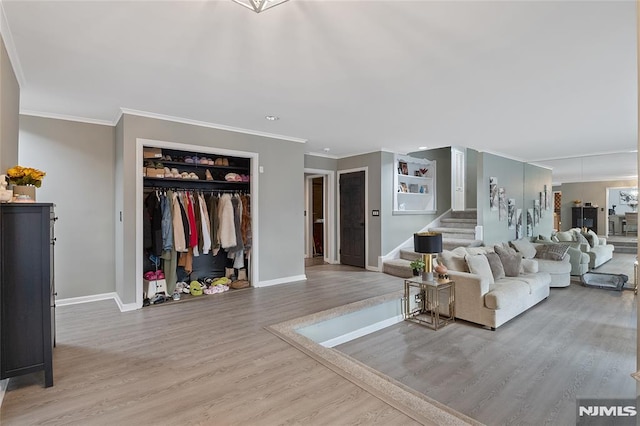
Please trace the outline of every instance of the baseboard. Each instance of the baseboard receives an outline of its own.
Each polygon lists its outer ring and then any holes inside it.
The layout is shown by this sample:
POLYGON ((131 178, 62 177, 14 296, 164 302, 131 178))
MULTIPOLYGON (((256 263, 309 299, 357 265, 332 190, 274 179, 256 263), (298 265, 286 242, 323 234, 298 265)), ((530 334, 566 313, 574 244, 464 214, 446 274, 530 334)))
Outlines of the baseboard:
POLYGON ((9 380, 10 379, 3 379, 5 380, 0 380, 0 409, 2 406, 2 404, 5 393, 8 386, 9 380))
POLYGON ((62 306, 93 302, 111 299, 115 299, 117 293, 113 292, 111 293, 106 293, 86 296, 70 298, 56 300, 56 306, 62 306))
POLYGON ((306 274, 294 276, 280 278, 278 279, 263 281, 258 282, 254 287, 265 287, 282 284, 295 282, 302 281, 306 281, 307 279, 306 274))
POLYGON ((378 267, 370 266, 366 266, 366 270, 375 272, 379 272, 382 270, 378 267))
POLYGON ((136 310, 142 308, 136 303, 130 303, 126 304, 122 302, 118 294, 114 292, 115 296, 114 299, 118 307, 121 312, 127 312, 136 310))
POLYGON ((358 338, 375 332, 396 324, 402 322, 404 319, 402 315, 398 315, 369 325, 345 334, 320 343, 322 346, 331 348, 358 338))

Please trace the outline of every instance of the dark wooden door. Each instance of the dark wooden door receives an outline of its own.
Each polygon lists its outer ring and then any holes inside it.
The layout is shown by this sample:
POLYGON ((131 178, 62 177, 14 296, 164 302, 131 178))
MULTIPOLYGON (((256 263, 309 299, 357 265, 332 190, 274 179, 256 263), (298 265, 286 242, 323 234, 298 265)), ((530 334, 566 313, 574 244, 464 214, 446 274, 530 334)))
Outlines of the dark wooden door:
POLYGON ((342 174, 340 178, 340 261, 342 264, 365 268, 365 171, 342 174))

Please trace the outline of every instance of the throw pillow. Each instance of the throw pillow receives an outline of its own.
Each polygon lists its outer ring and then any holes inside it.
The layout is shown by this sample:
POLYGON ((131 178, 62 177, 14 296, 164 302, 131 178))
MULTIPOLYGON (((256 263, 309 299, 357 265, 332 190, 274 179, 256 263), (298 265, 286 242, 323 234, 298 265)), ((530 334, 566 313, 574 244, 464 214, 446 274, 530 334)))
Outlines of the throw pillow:
POLYGON ((464 257, 471 273, 478 275, 483 279, 487 279, 490 285, 495 283, 493 274, 486 256, 482 254, 476 255, 468 255, 464 257))
POLYGON ((570 231, 564 231, 562 232, 558 232, 556 235, 557 240, 561 242, 569 242, 576 241, 574 235, 574 233, 570 231))
POLYGON ((517 253, 512 248, 506 248, 502 245, 496 245, 493 247, 500 258, 505 272, 505 276, 510 277, 516 277, 520 274, 522 259, 521 255, 517 253))
POLYGON ((534 245, 530 241, 526 239, 521 239, 517 240, 510 241, 510 244, 520 253, 521 253, 523 258, 531 259, 531 258, 535 257, 536 253, 536 249, 534 245))
POLYGON ((576 237, 576 241, 580 243, 581 244, 587 244, 591 247, 593 247, 592 242, 593 244, 593 240, 589 235, 589 238, 587 238, 588 234, 576 231, 575 233, 574 233, 576 237), (591 242, 588 240, 591 239, 591 242))
POLYGON ((570 245, 566 244, 558 243, 560 244, 553 244, 543 245, 537 248, 537 252, 535 257, 540 259, 544 259, 561 261, 569 250, 570 245))
POLYGON ((500 258, 497 253, 493 252, 487 252, 485 255, 489 263, 489 265, 495 281, 505 277, 505 271, 500 258))
POLYGON ((596 233, 592 230, 588 230, 587 233, 592 237, 593 241, 593 245, 592 247, 598 246, 600 243, 600 241, 596 233))
POLYGON ((545 236, 541 234, 538 236, 538 240, 541 241, 551 241, 551 239, 552 238, 548 237, 545 236))
POLYGON ((448 250, 444 250, 443 252, 438 255, 438 262, 444 265, 448 269, 452 271, 465 272, 469 272, 464 256, 461 256, 448 250))

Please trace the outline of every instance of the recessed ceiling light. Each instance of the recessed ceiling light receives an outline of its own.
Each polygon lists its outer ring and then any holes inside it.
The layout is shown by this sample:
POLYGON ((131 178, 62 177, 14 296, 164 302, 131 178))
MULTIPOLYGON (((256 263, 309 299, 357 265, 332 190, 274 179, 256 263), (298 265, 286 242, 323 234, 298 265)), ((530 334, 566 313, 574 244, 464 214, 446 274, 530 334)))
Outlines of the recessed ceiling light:
POLYGON ((425 146, 421 146, 417 148, 420 150, 426 150, 429 148, 425 146))
POLYGON ((326 147, 328 148, 324 148, 323 151, 325 152, 329 152, 330 150, 330 148, 326 147))
POLYGON ((274 121, 279 120, 279 117, 278 116, 268 115, 264 117, 266 118, 266 119, 270 121, 274 121))

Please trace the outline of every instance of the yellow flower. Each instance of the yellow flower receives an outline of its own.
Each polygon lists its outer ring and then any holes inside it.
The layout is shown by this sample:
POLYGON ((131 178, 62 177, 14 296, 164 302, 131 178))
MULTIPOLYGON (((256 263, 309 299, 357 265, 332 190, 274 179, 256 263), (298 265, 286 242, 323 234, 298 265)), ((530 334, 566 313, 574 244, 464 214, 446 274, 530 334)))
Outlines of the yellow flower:
POLYGON ((9 183, 16 185, 32 185, 36 187, 40 187, 42 183, 42 179, 47 174, 37 169, 22 167, 17 165, 13 167, 8 169, 6 174, 9 178, 9 183))

